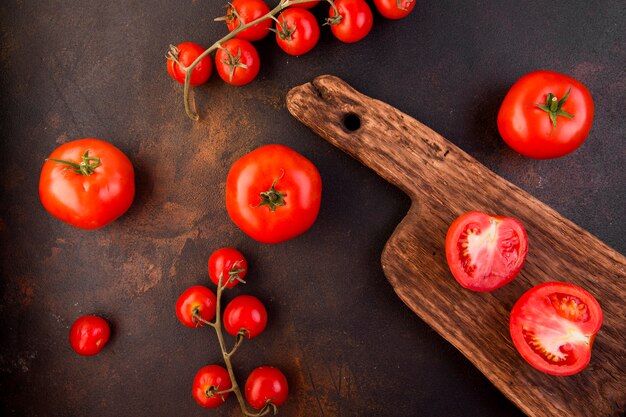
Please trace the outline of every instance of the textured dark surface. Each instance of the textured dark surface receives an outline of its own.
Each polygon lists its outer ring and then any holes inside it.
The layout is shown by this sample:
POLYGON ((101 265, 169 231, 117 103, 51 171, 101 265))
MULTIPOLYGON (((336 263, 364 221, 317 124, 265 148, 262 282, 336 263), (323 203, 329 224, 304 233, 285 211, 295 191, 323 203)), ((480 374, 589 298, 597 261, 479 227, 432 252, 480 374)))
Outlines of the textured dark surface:
POLYGON ((309 131, 289 115, 283 102, 288 89, 324 73, 336 74, 367 95, 381 99, 425 123, 503 177, 526 190, 619 251, 626 254, 626 198, 624 101, 626 94, 625 7, 618 1, 552 3, 538 2, 420 2, 408 19, 388 22, 375 13, 375 25, 368 38, 355 45, 340 44, 324 29, 319 46, 303 58, 288 57, 268 39, 258 44, 263 63, 258 80, 246 87, 227 87, 215 74, 207 85, 193 90, 203 121, 193 124, 183 113, 180 86, 167 77, 164 56, 167 45, 188 40, 207 45, 225 33, 222 25, 211 20, 224 12, 220 1, 160 1, 148 3, 137 1, 6 1, 0 7, 0 137, 0 273, 0 400, 1 415, 49 416, 238 415, 234 400, 219 411, 203 411, 188 394, 196 369, 219 360, 215 337, 208 331, 187 329, 178 323, 172 310, 177 296, 189 285, 208 282, 205 263, 211 251, 225 245, 241 248, 251 264, 249 285, 234 292, 255 294, 265 302, 271 319, 265 334, 241 347, 235 359, 240 383, 255 366, 269 363, 285 370, 292 392, 281 416, 493 416, 521 414, 460 354, 402 304, 383 275, 379 260, 384 244, 409 207, 409 198, 367 169, 309 131), (230 222, 222 202, 227 169, 238 157, 260 145, 275 142, 287 144, 316 163, 324 181, 322 208, 317 223, 307 234, 277 247, 251 241, 230 222), (42 160, 60 143, 89 135, 108 140, 126 152, 136 167, 138 194, 128 214, 108 227, 91 233, 75 230, 50 217, 38 202, 37 185, 42 160), (595 100, 596 116, 589 139, 577 153, 552 161, 533 161, 513 153, 499 138, 495 121, 498 107, 509 86, 527 72, 542 68, 567 73, 586 84, 595 100), (77 316, 89 313, 101 314, 112 322, 114 335, 102 354, 91 358, 77 357, 67 343, 68 328, 77 316))

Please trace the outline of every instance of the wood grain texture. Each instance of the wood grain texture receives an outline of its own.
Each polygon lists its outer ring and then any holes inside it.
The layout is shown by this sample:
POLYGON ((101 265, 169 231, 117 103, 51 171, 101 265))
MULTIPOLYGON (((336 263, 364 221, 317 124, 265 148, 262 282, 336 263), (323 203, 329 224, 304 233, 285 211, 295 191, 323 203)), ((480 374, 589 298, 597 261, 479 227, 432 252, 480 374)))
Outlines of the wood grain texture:
POLYGON ((525 413, 531 416, 573 415, 590 417, 624 415, 626 404, 625 340, 626 328, 623 301, 626 295, 626 258, 521 189, 500 177, 428 127, 391 106, 363 95, 338 78, 326 75, 291 90, 287 98, 287 106, 291 114, 329 142, 346 152, 407 193, 412 201, 411 208, 388 242, 382 254, 382 264, 385 274, 400 298, 417 314, 458 349, 525 413), (604 314, 603 326, 596 339, 590 364, 582 373, 568 377, 553 377, 535 370, 518 355, 510 339, 508 327, 510 310, 517 299, 533 286, 546 281, 567 281, 587 289, 599 300, 604 314), (490 293, 475 293, 461 288, 449 272, 445 258, 445 237, 448 226, 459 215, 473 209, 519 219, 528 230, 529 252, 523 271, 511 284, 490 293), (360 121, 360 127, 354 130, 355 115, 360 121))

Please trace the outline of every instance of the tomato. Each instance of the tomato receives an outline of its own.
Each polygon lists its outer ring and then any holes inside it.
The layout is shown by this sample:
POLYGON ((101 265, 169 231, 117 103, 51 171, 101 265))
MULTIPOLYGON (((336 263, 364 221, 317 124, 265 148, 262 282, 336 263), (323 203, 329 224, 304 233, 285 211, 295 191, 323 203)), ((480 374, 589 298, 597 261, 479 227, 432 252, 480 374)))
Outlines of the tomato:
POLYGON ((364 38, 370 31, 373 25, 373 16, 370 8, 364 0, 335 0, 334 4, 340 15, 336 15, 335 10, 331 5, 327 22, 330 24, 333 35, 338 39, 347 43, 354 43, 364 38))
POLYGON ((312 226, 318 215, 321 198, 321 178, 317 169, 309 160, 286 146, 280 145, 266 145, 251 152, 234 163, 229 172, 226 183, 226 207, 230 217, 236 225, 255 240, 265 243, 279 243, 293 238, 303 233, 312 226))
POLYGON ((222 275, 222 285, 227 288, 235 287, 240 281, 246 283, 242 280, 246 276, 247 270, 247 261, 241 252, 233 248, 222 248, 213 252, 210 256, 208 262, 208 269, 210 278, 217 286, 222 275))
POLYGON ((288 394, 288 385, 287 380, 283 373, 276 368, 268 366, 262 366, 253 370, 246 381, 245 388, 245 396, 249 404, 254 408, 259 410, 265 407, 268 402, 277 407, 283 405, 287 398, 288 394))
MULTIPOLYGON (((240 26, 240 22, 249 23, 263 16, 270 12, 269 7, 261 0, 232 0, 228 9, 226 19, 227 26, 230 33, 240 26)), ((257 41, 262 39, 267 36, 272 25, 271 19, 267 19, 237 34, 235 38, 244 39, 250 41, 257 41)))
POLYGON ((281 13, 277 18, 276 29, 276 41, 280 48, 290 55, 299 56, 304 54, 314 48, 320 37, 320 28, 314 15, 307 10, 299 8, 289 8, 281 13))
POLYGON ((514 279, 523 266, 528 250, 528 241, 526 231, 520 222, 515 219, 489 215, 478 211, 463 214, 451 224, 446 237, 446 254, 448 265, 454 277, 463 287, 476 291, 491 291, 501 287, 514 279))
POLYGON ((193 314, 198 314, 204 321, 210 321, 216 316, 216 296, 210 289, 203 286, 192 286, 184 291, 179 297, 176 304, 176 314, 179 320, 184 325, 191 328, 205 326, 202 322, 197 320, 193 314))
POLYGON ((596 299, 587 291, 573 284, 561 282, 548 282, 536 286, 528 291, 517 301, 512 310, 510 318, 510 331, 513 342, 520 355, 531 365, 544 373, 560 376, 572 375, 584 370, 591 358, 591 351, 595 336, 602 324, 602 310, 596 299))
POLYGON ((260 67, 260 58, 254 46, 248 41, 241 39, 231 39, 223 44, 221 48, 217 50, 215 57, 217 71, 221 78, 227 83, 238 86, 244 85, 252 81, 258 74, 260 67))
POLYGON ((87 138, 66 143, 54 150, 46 160, 41 171, 39 186, 40 200, 47 211, 60 220, 81 229, 95 229, 108 225, 127 211, 133 201, 135 193, 134 174, 133 166, 124 153, 114 146, 102 140, 87 138))
POLYGON ((253 338, 261 334, 267 325, 267 313, 265 308, 259 299, 253 296, 245 295, 241 295, 236 297, 229 303, 224 311, 223 321, 225 330, 231 335, 236 336, 241 330, 248 339, 253 338))
POLYGON ((315 1, 311 1, 297 4, 292 6, 287 6, 290 7, 295 7, 305 9, 310 9, 314 7, 321 2, 319 1, 321 0, 313 0, 315 1))
POLYGON ((380 14, 389 19, 400 19, 406 17, 413 9, 416 3, 416 0, 374 0, 374 3, 380 14))
MULTIPOLYGON (((180 44, 176 47, 171 46, 168 53, 167 68, 168 72, 172 78, 180 83, 184 84, 186 75, 185 69, 191 65, 206 49, 197 44, 192 42, 186 42, 180 44)), ((195 86, 203 84, 209 79, 212 72, 212 62, 211 57, 207 55, 196 65, 192 71, 190 79, 190 85, 195 86)))
POLYGON ((195 401, 201 406, 205 408, 215 408, 221 406, 229 396, 230 392, 219 394, 217 393, 228 390, 232 387, 232 382, 226 369, 218 365, 209 365, 200 369, 195 376, 192 386, 192 395, 195 401))
POLYGON ((86 316, 82 316, 75 320, 70 330, 69 337, 70 344, 74 351, 79 354, 85 356, 93 356, 100 352, 110 338, 110 328, 108 324, 103 318, 97 316, 90 315, 86 316))
POLYGON ((536 71, 525 75, 515 83, 505 97, 498 114, 497 123, 500 134, 506 143, 517 152, 528 157, 539 159, 557 158, 570 153, 580 147, 587 137, 591 129, 594 112, 594 105, 591 95, 582 83, 565 75, 549 71, 536 71))

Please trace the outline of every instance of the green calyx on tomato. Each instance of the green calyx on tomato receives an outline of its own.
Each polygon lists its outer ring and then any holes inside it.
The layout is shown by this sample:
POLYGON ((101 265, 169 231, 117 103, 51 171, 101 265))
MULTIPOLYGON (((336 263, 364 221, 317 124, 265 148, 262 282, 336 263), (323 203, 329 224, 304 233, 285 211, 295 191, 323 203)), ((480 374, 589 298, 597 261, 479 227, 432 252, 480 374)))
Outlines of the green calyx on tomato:
POLYGON ((82 161, 78 163, 60 159, 48 158, 45 160, 55 162, 66 165, 66 169, 71 169, 74 173, 83 175, 88 176, 94 173, 95 169, 101 164, 100 158, 94 157, 89 157, 89 150, 85 150, 82 156, 82 161))
POLYGON ((553 93, 548 93, 545 104, 535 104, 535 106, 544 111, 549 115, 551 122, 552 120, 553 129, 556 129, 557 123, 557 116, 568 117, 566 118, 571 119, 575 116, 561 109, 565 103, 571 91, 571 86, 567 91, 565 95, 559 100, 553 93))
POLYGON ((285 198, 286 194, 275 189, 276 184, 284 174, 284 170, 280 177, 274 180, 269 190, 260 193, 261 201, 258 206, 260 207, 265 205, 269 207, 270 211, 274 212, 276 209, 276 207, 283 206, 285 205, 284 196, 285 198))
POLYGON ((249 65, 247 65, 241 61, 241 48, 238 48, 238 52, 235 57, 228 49, 221 47, 218 48, 226 53, 227 57, 221 60, 221 62, 229 67, 229 80, 232 82, 235 71, 236 68, 240 68, 247 69, 249 65))
POLYGON ((292 36, 293 34, 296 30, 297 29, 295 23, 293 27, 289 27, 288 23, 285 20, 283 15, 282 22, 277 22, 277 28, 276 32, 281 39, 284 40, 292 40, 292 36))

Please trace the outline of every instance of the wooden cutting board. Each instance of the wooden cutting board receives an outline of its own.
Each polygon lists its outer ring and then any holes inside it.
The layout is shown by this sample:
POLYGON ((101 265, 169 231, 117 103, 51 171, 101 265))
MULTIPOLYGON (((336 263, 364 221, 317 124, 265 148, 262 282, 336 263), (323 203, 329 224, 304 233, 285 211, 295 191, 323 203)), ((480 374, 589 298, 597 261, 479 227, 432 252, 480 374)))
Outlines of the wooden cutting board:
POLYGON ((381 257, 384 273, 400 298, 420 317, 457 348, 509 398, 529 416, 607 416, 624 415, 626 406, 626 320, 624 306, 626 295, 626 258, 524 191, 494 173, 431 129, 389 105, 359 93, 339 78, 326 75, 291 90, 287 97, 287 106, 291 114, 329 142, 346 152, 404 191, 412 200, 411 208, 386 245, 381 257), (568 281, 589 290, 600 302, 604 315, 603 325, 597 336, 589 366, 579 374, 568 377, 554 377, 539 372, 526 363, 516 351, 509 337, 509 313, 516 300, 528 289, 545 281, 568 281), (476 293, 462 288, 454 279, 448 269, 445 256, 445 238, 448 227, 458 215, 472 210, 515 217, 526 226, 529 239, 529 252, 522 273, 511 283, 491 293, 476 293))

